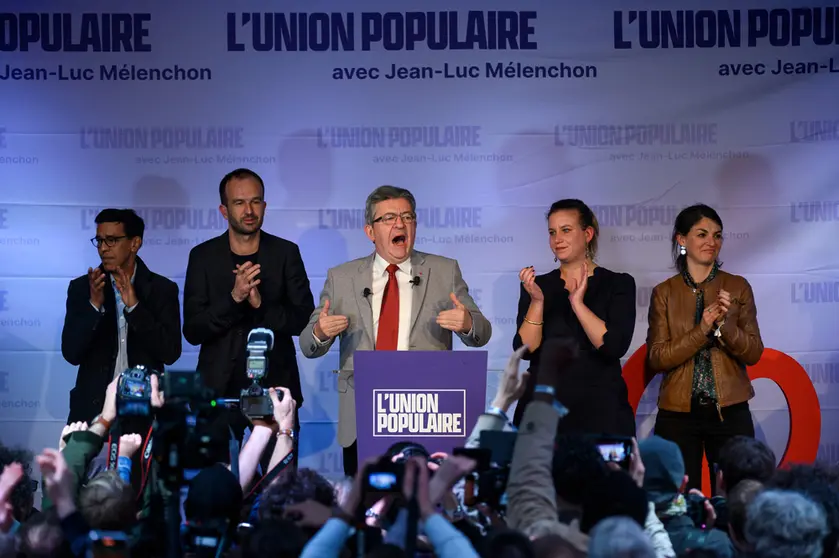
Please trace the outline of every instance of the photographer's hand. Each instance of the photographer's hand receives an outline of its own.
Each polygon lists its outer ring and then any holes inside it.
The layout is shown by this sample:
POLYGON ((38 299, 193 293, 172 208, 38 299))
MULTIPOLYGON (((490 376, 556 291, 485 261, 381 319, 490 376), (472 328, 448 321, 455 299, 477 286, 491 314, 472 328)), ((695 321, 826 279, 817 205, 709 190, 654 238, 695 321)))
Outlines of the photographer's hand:
POLYGON ((152 374, 150 377, 150 384, 151 388, 150 403, 151 407, 156 408, 162 408, 165 402, 164 393, 161 391, 159 383, 160 382, 158 374, 152 374))
POLYGON ((700 490, 696 489, 691 489, 688 493, 702 498, 704 498, 704 508, 706 516, 706 521, 705 525, 707 528, 711 528, 715 525, 717 518, 716 512, 713 505, 710 501, 700 490))
POLYGON ((632 437, 632 453, 630 457, 629 474, 639 488, 643 488, 645 472, 645 468, 642 459, 636 438, 632 437))
POLYGON ((273 413, 274 419, 279 426, 279 430, 294 430, 296 425, 295 422, 295 416, 296 402, 287 388, 283 387, 277 387, 269 389, 269 394, 273 404, 273 413), (278 396, 277 391, 281 392, 283 396, 281 401, 278 396))
POLYGON ((296 402, 291 395, 289 389, 282 387, 268 389, 268 393, 273 405, 273 417, 279 427, 276 444, 271 457, 268 468, 269 472, 282 462, 294 449, 294 440, 292 436, 288 435, 290 431, 293 432, 295 428, 295 416, 296 402), (282 393, 283 397, 281 402, 277 394, 278 389, 282 393))
POLYGON ((139 450, 142 444, 142 437, 138 434, 127 434, 121 436, 119 442, 119 449, 118 451, 119 457, 126 457, 131 459, 135 453, 139 450))
POLYGON ((447 494, 450 494, 452 489, 459 480, 474 470, 477 465, 476 460, 461 456, 456 456, 445 459, 429 482, 429 494, 430 500, 433 505, 437 505, 443 501, 447 494))
POLYGON ((313 500, 306 500, 306 501, 288 506, 283 511, 283 517, 294 522, 301 527, 320 529, 332 516, 332 509, 320 503, 313 500))
MULTIPOLYGON (((100 414, 101 418, 109 423, 113 423, 116 419, 117 414, 116 405, 116 396, 119 376, 110 382, 106 389, 104 404, 100 414)), ((91 432, 101 437, 105 437, 108 433, 108 429, 100 421, 96 421, 87 429, 91 432)))
POLYGON ((436 509, 431 501, 429 491, 429 472, 426 461, 421 458, 413 458, 405 463, 405 471, 403 487, 403 494, 408 502, 415 496, 419 508, 421 520, 425 520, 432 515, 436 513, 436 509), (414 493, 414 487, 416 481, 416 493, 414 493))
POLYGON ((368 467, 377 464, 380 458, 379 456, 366 459, 358 468, 358 472, 354 478, 352 488, 344 501, 339 507, 343 519, 353 518, 353 521, 361 515, 363 511, 361 508, 365 494, 364 486, 365 478, 365 474, 368 467))

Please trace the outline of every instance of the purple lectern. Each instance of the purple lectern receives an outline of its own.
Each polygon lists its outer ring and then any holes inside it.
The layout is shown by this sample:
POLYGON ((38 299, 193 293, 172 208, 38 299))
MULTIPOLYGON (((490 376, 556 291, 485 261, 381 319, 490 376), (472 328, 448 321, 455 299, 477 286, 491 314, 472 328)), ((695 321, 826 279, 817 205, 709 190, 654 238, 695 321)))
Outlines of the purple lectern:
POLYGON ((450 453, 454 448, 463 446, 478 418, 485 411, 487 376, 487 351, 357 351, 354 357, 354 375, 358 456, 359 463, 371 456, 384 454, 391 445, 401 441, 413 441, 423 445, 432 453, 440 451, 450 453))

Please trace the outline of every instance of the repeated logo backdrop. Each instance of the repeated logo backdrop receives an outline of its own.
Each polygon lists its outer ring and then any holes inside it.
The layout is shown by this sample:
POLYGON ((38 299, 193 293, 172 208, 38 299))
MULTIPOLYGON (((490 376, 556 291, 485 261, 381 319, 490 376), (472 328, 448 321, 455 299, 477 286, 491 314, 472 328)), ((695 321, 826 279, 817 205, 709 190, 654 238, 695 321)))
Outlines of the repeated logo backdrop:
MULTIPOLYGON (((724 269, 745 275, 754 287, 765 344, 794 356, 812 376, 824 414, 821 457, 839 461, 839 434, 828 426, 839 420, 839 252, 834 243, 839 227, 839 10, 825 2, 764 1, 687 3, 677 11, 647 1, 594 3, 518 1, 403 2, 397 11, 384 0, 263 3, 207 1, 200 6, 154 0, 119 4, 92 0, 76 11, 57 12, 48 2, 5 1, 0 18, 0 412, 3 442, 39 448, 57 443, 76 371, 60 357, 59 345, 68 281, 98 261, 89 240, 99 208, 135 207, 147 221, 142 256, 151 268, 182 283, 189 249, 227 227, 218 212, 217 183, 223 174, 239 165, 253 168, 267 181, 267 230, 299 243, 316 295, 329 267, 371 252, 362 230, 364 196, 385 182, 411 188, 419 203, 418 249, 458 258, 476 301, 491 320, 489 395, 511 351, 518 292, 517 270, 528 264, 545 273, 553 266, 543 214, 552 201, 579 196, 594 208, 601 223, 600 265, 634 274, 638 287, 638 320, 631 352, 644 342, 650 289, 672 273, 668 235, 679 208, 701 200, 718 208, 725 224, 724 269)), ((335 437, 337 353, 317 361, 300 359, 306 403, 302 410, 302 462, 332 476, 342 471, 335 437)), ((754 410, 760 434, 781 454, 789 428, 784 398, 770 382, 758 381, 754 410)), ((639 433, 651 430, 658 381, 646 393, 639 411, 639 433)), ((195 367, 198 349, 185 343, 179 368, 195 367)))

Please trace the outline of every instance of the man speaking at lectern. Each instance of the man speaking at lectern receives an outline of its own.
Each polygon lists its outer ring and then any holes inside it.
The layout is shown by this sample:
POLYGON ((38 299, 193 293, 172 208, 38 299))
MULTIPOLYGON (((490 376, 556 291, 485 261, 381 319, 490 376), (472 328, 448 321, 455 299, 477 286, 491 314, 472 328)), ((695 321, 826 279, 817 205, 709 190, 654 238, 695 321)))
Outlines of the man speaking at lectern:
POLYGON ((338 441, 344 449, 344 471, 349 477, 357 471, 356 427, 353 356, 356 350, 452 350, 452 332, 467 346, 480 347, 486 345, 491 336, 491 326, 471 297, 456 260, 413 250, 416 231, 416 201, 408 190, 391 186, 380 186, 368 196, 365 208, 365 232, 375 246, 375 253, 330 269, 320 296, 320 303, 299 338, 302 354, 311 359, 326 354, 336 337, 340 336, 339 407, 338 441))

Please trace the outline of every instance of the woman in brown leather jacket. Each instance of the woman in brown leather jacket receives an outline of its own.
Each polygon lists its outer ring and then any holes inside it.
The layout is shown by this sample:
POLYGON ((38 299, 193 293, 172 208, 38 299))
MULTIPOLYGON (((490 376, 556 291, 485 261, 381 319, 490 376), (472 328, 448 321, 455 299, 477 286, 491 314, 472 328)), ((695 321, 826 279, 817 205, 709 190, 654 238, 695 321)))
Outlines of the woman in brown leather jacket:
POLYGON ((647 338, 648 365, 655 374, 664 373, 659 395, 655 434, 678 444, 684 459, 689 488, 700 488, 703 450, 710 465, 716 463, 720 448, 730 438, 737 435, 754 436, 754 427, 748 402, 755 394, 745 367, 758 363, 763 350, 752 289, 745 278, 722 271, 718 259, 723 240, 723 224, 717 212, 709 206, 700 204, 683 209, 675 220, 672 244, 678 274, 659 284, 652 291, 649 309, 649 326, 647 338))

